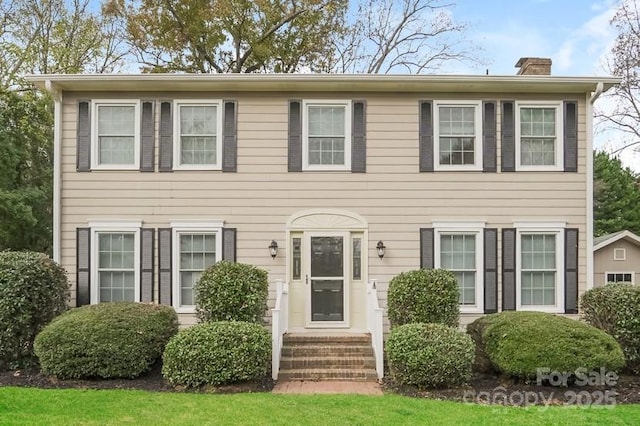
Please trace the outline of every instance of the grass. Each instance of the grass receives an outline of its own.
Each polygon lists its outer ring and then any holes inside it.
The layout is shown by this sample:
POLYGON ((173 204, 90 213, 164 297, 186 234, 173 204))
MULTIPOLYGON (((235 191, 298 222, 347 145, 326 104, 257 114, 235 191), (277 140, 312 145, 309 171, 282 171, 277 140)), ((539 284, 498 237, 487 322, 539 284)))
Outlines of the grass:
POLYGON ((396 395, 374 396, 346 395, 281 395, 265 393, 223 394, 156 393, 128 390, 85 390, 69 389, 47 390, 32 388, 2 387, 0 391, 0 425, 93 425, 193 424, 240 425, 337 425, 354 424, 379 425, 416 424, 515 425, 636 424, 640 416, 640 405, 619 405, 613 408, 577 407, 522 408, 514 407, 509 408, 410 398, 396 395))

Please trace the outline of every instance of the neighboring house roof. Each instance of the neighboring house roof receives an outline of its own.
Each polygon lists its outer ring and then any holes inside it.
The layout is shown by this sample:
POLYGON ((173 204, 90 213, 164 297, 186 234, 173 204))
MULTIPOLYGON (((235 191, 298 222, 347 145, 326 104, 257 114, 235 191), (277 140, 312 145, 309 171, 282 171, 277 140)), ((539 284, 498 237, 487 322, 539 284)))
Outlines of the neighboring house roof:
POLYGON ((623 239, 639 246, 640 246, 640 237, 633 233, 627 230, 624 230, 598 237, 594 238, 594 245, 593 250, 594 252, 615 242, 623 239))
POLYGON ((506 76, 466 75, 389 75, 367 74, 178 74, 155 73, 151 74, 109 74, 30 75, 25 78, 41 88, 51 90, 76 91, 97 91, 104 90, 160 92, 164 90, 193 91, 285 92, 312 91, 325 92, 345 91, 422 93, 426 92, 439 93, 461 92, 466 93, 588 93, 596 91, 598 83, 602 83, 604 91, 619 83, 621 79, 614 77, 579 77, 527 75, 506 76))

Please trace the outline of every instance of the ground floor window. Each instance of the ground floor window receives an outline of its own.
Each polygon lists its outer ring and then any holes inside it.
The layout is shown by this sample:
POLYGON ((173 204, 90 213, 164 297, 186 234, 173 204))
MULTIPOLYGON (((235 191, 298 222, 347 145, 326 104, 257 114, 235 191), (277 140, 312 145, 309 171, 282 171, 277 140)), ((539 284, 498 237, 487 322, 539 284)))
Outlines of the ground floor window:
POLYGON ((634 282, 633 277, 634 279, 634 274, 631 272, 606 272, 606 283, 624 283, 633 284, 634 282))
POLYGON ((204 226, 205 224, 198 225, 173 227, 174 254, 173 281, 173 304, 178 312, 194 312, 196 303, 194 291, 195 286, 204 271, 221 259, 222 246, 221 235, 222 226, 204 226))

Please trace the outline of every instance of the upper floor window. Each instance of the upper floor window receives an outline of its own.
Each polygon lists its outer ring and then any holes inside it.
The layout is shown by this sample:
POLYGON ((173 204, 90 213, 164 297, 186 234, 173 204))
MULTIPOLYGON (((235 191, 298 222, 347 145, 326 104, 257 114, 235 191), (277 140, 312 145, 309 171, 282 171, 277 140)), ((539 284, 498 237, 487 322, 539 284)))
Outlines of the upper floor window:
POLYGON ((434 122, 436 170, 442 170, 453 169, 458 170, 480 169, 482 165, 482 131, 481 102, 442 101, 444 102, 434 102, 435 110, 435 117, 434 122))
POLYGON ((180 100, 175 102, 174 129, 174 155, 175 169, 221 169, 222 135, 222 101, 180 100))
POLYGON ((349 170, 351 166, 351 101, 335 101, 324 100, 320 101, 303 101, 303 162, 305 170, 349 170))
POLYGON ((516 126, 516 156, 519 170, 561 170, 563 166, 562 157, 563 153, 562 144, 562 103, 517 103, 516 126))
POLYGON ((136 169, 139 163, 140 125, 139 101, 98 100, 93 103, 93 152, 92 159, 94 168, 117 168, 121 169, 125 168, 136 169))

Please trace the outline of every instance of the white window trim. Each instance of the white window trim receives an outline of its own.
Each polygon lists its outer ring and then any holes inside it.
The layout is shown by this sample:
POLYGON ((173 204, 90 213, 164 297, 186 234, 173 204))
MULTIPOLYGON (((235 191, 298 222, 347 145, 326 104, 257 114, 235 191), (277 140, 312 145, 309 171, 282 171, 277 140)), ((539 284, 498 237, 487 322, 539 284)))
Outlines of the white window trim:
POLYGON ((613 260, 616 261, 625 261, 626 259, 626 250, 627 249, 618 247, 619 248, 614 248, 613 255, 613 260), (622 252, 622 256, 616 256, 618 255, 616 254, 620 252, 622 252))
POLYGON ((94 99, 91 103, 91 168, 95 170, 136 170, 140 168, 141 131, 141 106, 140 108, 141 101, 138 99, 94 99), (98 134, 98 106, 106 105, 115 106, 119 105, 126 106, 134 106, 135 121, 134 122, 134 164, 99 164, 99 157, 98 134))
POLYGON ((173 147, 173 170, 222 170, 222 163, 223 115, 223 104, 222 100, 216 99, 182 99, 173 101, 173 138, 174 142, 173 147), (216 127, 216 164, 180 164, 181 150, 180 107, 184 105, 197 106, 216 106, 216 118, 217 122, 216 127))
POLYGON ((537 311, 551 313, 564 313, 565 275, 564 254, 565 250, 564 231, 566 224, 563 222, 514 222, 517 231, 516 238, 516 310, 521 311, 537 311), (521 302, 521 238, 522 234, 554 234, 556 237, 556 284, 555 305, 529 305, 523 306, 521 302))
POLYGON ((516 166, 516 171, 564 171, 564 142, 563 125, 564 121, 563 110, 563 101, 515 101, 516 108, 515 127, 515 144, 516 166), (538 108, 548 107, 556 110, 556 133, 555 156, 555 165, 551 166, 545 165, 521 165, 521 136, 520 109, 529 107, 538 108))
POLYGON ((441 221, 435 221, 431 223, 434 230, 434 267, 439 269, 441 264, 440 241, 441 234, 449 235, 454 234, 466 235, 475 234, 476 238, 476 305, 472 306, 468 305, 460 305, 460 313, 484 313, 484 234, 485 222, 463 222, 441 221))
POLYGON ((630 274, 631 276, 631 281, 630 283, 635 285, 635 272, 631 271, 606 271, 605 274, 605 279, 604 281, 607 285, 610 281, 607 279, 609 274, 630 274))
POLYGON ((91 267, 90 294, 90 303, 95 304, 100 303, 99 297, 98 278, 98 235, 102 233, 134 233, 134 275, 135 279, 134 290, 134 302, 140 302, 140 229, 142 225, 142 221, 110 221, 106 222, 98 221, 90 221, 88 224, 91 230, 91 256, 90 263, 91 267))
POLYGON ((303 107, 302 116, 302 136, 303 158, 303 171, 351 171, 352 123, 352 113, 351 100, 334 100, 324 99, 322 100, 303 100, 302 107, 303 107), (344 148, 345 150, 344 155, 345 165, 309 165, 309 152, 308 111, 308 106, 325 106, 341 106, 345 107, 345 127, 344 131, 345 143, 344 148))
POLYGON ((205 222, 171 222, 170 226, 172 230, 172 304, 177 313, 195 314, 196 310, 195 305, 180 305, 180 294, 179 255, 180 251, 179 236, 184 233, 195 234, 199 233, 216 235, 216 262, 220 261, 222 257, 222 231, 224 222, 220 221, 209 221, 205 222))
POLYGON ((434 139, 434 171, 481 171, 483 164, 483 132, 482 109, 482 101, 476 101, 454 100, 448 101, 434 101, 434 117, 433 121, 434 139), (439 116, 439 108, 443 106, 455 106, 453 107, 468 106, 475 108, 474 117, 475 123, 474 164, 468 165, 440 165, 439 161, 440 151, 439 116))

